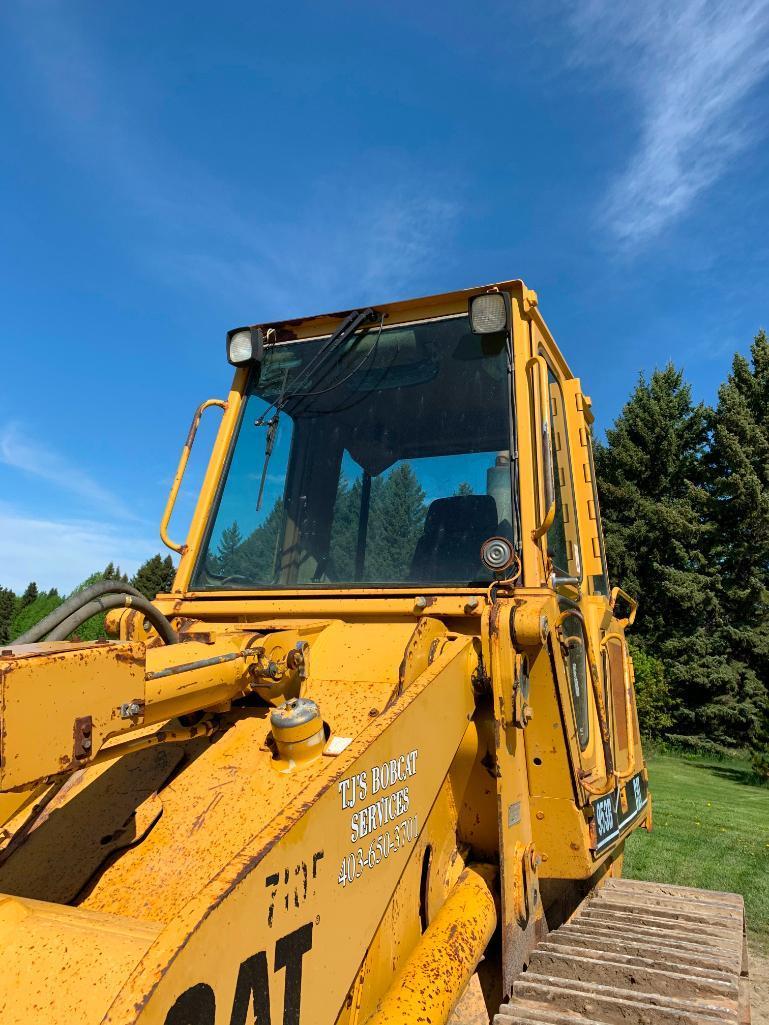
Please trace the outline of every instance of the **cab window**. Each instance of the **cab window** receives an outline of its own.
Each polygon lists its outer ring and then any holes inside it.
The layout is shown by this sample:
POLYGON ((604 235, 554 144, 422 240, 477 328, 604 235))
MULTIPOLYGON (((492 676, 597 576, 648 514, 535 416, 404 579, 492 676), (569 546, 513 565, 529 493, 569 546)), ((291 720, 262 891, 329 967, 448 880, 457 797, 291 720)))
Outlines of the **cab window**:
POLYGON ((555 517, 547 536, 549 556, 552 560, 557 577, 571 577, 577 579, 581 578, 580 558, 575 510, 574 490, 563 394, 556 376, 548 364, 548 384, 551 420, 551 443, 556 505, 555 517))

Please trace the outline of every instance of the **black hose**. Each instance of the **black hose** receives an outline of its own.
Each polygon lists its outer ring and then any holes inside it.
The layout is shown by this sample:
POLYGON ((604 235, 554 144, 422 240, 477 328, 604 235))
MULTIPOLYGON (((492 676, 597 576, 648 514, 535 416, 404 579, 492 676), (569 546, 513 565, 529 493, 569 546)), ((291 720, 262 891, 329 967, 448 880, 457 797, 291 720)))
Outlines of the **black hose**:
POLYGON ((106 593, 129 595, 140 598, 145 597, 135 587, 121 581, 105 580, 100 580, 72 595, 44 618, 23 634, 12 640, 12 644, 23 644, 36 642, 43 638, 70 615, 90 600, 106 593))
POLYGON ((150 602, 142 595, 137 596, 122 594, 109 594, 94 599, 78 609, 60 623, 48 636, 48 640, 63 640, 86 621, 98 613, 121 607, 130 607, 144 614, 166 644, 177 643, 179 639, 169 620, 150 602))

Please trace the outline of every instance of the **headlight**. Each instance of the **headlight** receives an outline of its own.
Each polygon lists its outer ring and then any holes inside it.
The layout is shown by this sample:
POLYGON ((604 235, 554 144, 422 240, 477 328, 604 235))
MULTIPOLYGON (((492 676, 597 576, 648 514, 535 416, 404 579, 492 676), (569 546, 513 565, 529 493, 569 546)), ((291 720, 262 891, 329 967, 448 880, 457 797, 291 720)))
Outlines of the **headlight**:
POLYGON ((495 292, 475 296, 470 301, 469 310, 471 329, 474 334, 482 335, 498 333, 506 330, 509 326, 509 298, 507 293, 495 292))
POLYGON ((234 366, 241 367, 253 362, 261 361, 263 353, 263 333, 260 327, 246 327, 231 330, 227 334, 226 344, 228 361, 234 366))

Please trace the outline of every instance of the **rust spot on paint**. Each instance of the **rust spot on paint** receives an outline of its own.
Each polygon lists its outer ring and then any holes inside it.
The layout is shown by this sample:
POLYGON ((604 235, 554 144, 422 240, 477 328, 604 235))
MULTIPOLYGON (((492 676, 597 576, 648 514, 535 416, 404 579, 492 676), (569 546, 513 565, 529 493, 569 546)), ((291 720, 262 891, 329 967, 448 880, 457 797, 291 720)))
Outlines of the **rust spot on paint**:
POLYGON ((492 606, 489 618, 489 629, 490 637, 495 638, 498 636, 499 628, 498 622, 501 609, 498 602, 494 602, 492 606))
POLYGON ((120 647, 114 649, 116 661, 122 663, 144 667, 144 658, 132 649, 127 649, 120 647))

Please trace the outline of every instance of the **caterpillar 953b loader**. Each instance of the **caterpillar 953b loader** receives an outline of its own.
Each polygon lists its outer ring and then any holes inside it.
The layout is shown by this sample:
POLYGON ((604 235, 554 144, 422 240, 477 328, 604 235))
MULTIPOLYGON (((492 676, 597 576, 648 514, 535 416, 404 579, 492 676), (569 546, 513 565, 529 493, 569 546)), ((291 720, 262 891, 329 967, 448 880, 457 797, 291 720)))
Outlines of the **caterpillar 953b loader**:
POLYGON ((629 832, 652 821, 625 631, 635 616, 635 602, 608 582, 591 451, 592 405, 553 342, 533 293, 517 280, 492 286, 354 311, 236 329, 226 339, 235 379, 227 399, 204 402, 193 421, 161 527, 163 540, 181 556, 172 591, 149 603, 125 584, 93 584, 0 654, 0 1017, 5 1025, 395 1025, 399 1023, 695 1023, 745 1021, 742 899, 733 895, 621 880, 623 849, 629 832), (209 406, 222 407, 222 419, 185 544, 168 539, 170 515, 201 414, 209 406), (112 640, 87 644, 64 640, 99 609, 107 609, 112 640))

